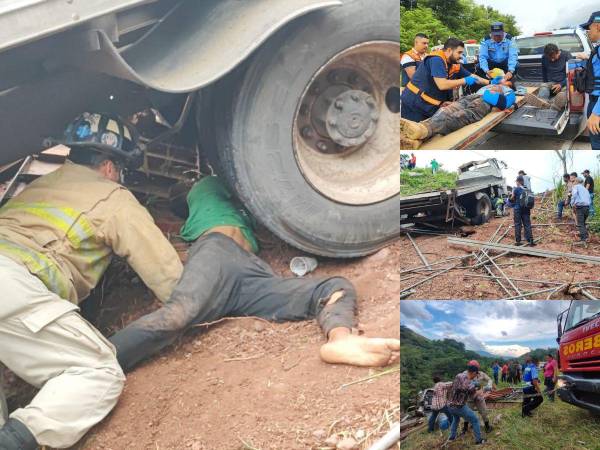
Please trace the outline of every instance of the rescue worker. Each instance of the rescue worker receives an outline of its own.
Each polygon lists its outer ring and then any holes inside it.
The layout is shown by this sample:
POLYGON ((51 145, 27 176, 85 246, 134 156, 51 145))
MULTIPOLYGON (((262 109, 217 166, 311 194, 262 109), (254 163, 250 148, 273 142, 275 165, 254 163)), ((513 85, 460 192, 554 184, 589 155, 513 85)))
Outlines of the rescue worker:
POLYGON ((524 188, 530 191, 532 191, 531 182, 531 177, 526 174, 523 170, 519 170, 518 173, 518 175, 523 177, 524 181, 524 188))
MULTIPOLYGON (((447 135, 468 125, 481 120, 495 109, 504 110, 511 108, 516 103, 516 94, 510 87, 495 84, 491 84, 480 89, 477 93, 465 96, 458 100, 440 108, 431 118, 418 122, 403 118, 400 119, 401 141, 401 149, 417 149, 427 140, 438 134, 447 135)), ((496 79, 491 82, 496 83, 501 80, 496 79)))
POLYGON ((540 387, 540 382, 538 376, 537 368, 532 358, 528 357, 526 363, 523 373, 523 381, 526 385, 523 389, 522 417, 531 417, 532 415, 531 411, 535 409, 543 402, 543 398, 540 387))
POLYGON ((519 50, 512 36, 504 31, 504 24, 501 22, 495 22, 491 24, 491 33, 481 41, 479 56, 479 70, 477 73, 481 76, 493 79, 495 74, 491 71, 495 68, 502 69, 505 73, 504 80, 508 82, 512 80, 517 73, 518 67, 518 60, 519 50))
POLYGON ((452 416, 451 421, 451 432, 448 441, 454 441, 457 436, 458 425, 461 418, 472 425, 476 445, 483 445, 486 441, 482 438, 479 420, 475 413, 467 404, 468 398, 474 394, 479 387, 479 382, 475 379, 479 371, 479 367, 475 365, 469 365, 466 372, 462 372, 457 375, 454 380, 449 394, 447 406, 449 411, 452 416))
POLYGON ((575 213, 576 223, 578 229, 580 240, 572 245, 577 246, 582 246, 587 248, 589 235, 586 226, 586 222, 589 216, 589 214, 591 199, 589 192, 583 185, 584 181, 582 178, 576 177, 572 188, 571 205, 572 209, 575 213))
POLYGON ((570 202, 573 183, 571 181, 571 176, 566 172, 563 176, 563 181, 564 185, 563 190, 563 198, 559 199, 557 203, 557 214, 556 221, 562 221, 563 212, 564 208, 570 206, 570 202))
POLYGON ((402 55, 400 63, 402 68, 402 75, 401 86, 405 87, 412 78, 418 67, 427 53, 429 46, 429 39, 427 35, 422 33, 419 33, 415 36, 413 48, 402 55))
POLYGON ((530 246, 534 246, 536 245, 533 238, 531 223, 531 209, 526 207, 522 206, 520 200, 525 191, 524 182, 524 177, 520 175, 516 178, 517 187, 513 191, 510 198, 510 202, 513 209, 513 214, 515 234, 515 246, 521 246, 522 229, 524 226, 525 238, 530 246))
MULTIPOLYGON (((593 73, 588 73, 588 77, 593 77, 593 82, 589 83, 592 87, 586 91, 589 95, 589 101, 587 115, 588 119, 587 124, 591 145, 593 150, 600 150, 600 45, 595 44, 589 58, 591 58, 591 64, 587 64, 589 69, 590 65, 593 73)), ((588 38, 593 43, 600 41, 600 11, 593 12, 588 21, 580 26, 587 31, 588 38)))
POLYGON ((453 90, 458 87, 478 84, 489 84, 489 81, 472 74, 462 67, 460 62, 464 53, 464 43, 457 38, 451 38, 446 41, 442 50, 432 52, 423 59, 423 63, 419 65, 412 79, 403 91, 401 97, 401 117, 412 121, 419 122, 433 116, 440 107, 453 99, 453 90))
POLYGON ((595 216, 595 208, 594 203, 595 193, 595 189, 594 184, 595 186, 594 178, 590 175, 590 171, 587 169, 582 172, 584 179, 584 187, 588 190, 590 197, 590 203, 589 216, 591 217, 595 216))
MULTIPOLYGON (((468 362, 467 366, 474 366, 478 368, 478 371, 474 379, 478 384, 478 389, 469 397, 468 402, 469 407, 476 409, 480 414, 484 422, 485 431, 489 434, 492 430, 492 426, 490 425, 487 407, 483 393, 492 391, 493 387, 492 379, 485 372, 481 371, 480 365, 477 360, 472 360, 468 362)), ((467 434, 469 421, 464 421, 463 424, 462 434, 467 434)), ((463 373, 466 377, 467 373, 467 369, 463 373)))
POLYGON ((134 132, 117 118, 98 114, 83 114, 66 129, 64 144, 71 147, 70 161, 54 172, 37 179, 0 209, 0 281, 3 297, 0 301, 0 361, 22 379, 40 389, 30 404, 14 411, 0 429, 0 449, 37 449, 38 445, 59 448, 71 447, 93 426, 103 419, 116 404, 126 379, 116 359, 114 347, 78 314, 78 303, 85 299, 101 278, 114 254, 123 257, 159 299, 166 301, 182 273, 182 266, 174 249, 155 225, 151 216, 129 191, 119 184, 121 168, 138 166, 141 162, 134 132))
POLYGON ((117 350, 117 358, 125 371, 171 344, 192 326, 213 322, 227 316, 257 316, 270 321, 286 321, 316 318, 328 341, 321 346, 320 354, 322 361, 362 366, 386 366, 398 358, 400 343, 397 339, 369 338, 352 334, 356 304, 356 291, 346 278, 283 278, 276 276, 268 265, 255 255, 259 247, 252 231, 252 222, 246 212, 235 204, 231 195, 218 178, 208 176, 196 183, 187 196, 189 215, 180 233, 183 239, 193 243, 181 278, 167 302, 159 309, 133 322, 109 338, 117 350))

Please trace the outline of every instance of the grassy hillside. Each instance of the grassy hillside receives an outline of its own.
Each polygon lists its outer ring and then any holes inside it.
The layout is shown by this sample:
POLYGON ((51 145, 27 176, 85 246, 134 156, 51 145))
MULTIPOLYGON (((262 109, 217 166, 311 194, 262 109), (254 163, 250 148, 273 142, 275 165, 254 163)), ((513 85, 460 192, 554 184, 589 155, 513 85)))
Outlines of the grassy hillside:
POLYGON ((416 168, 411 170, 406 169, 402 170, 400 176, 401 187, 400 188, 401 196, 405 196, 426 192, 449 189, 455 187, 457 178, 457 174, 441 170, 433 175, 430 168, 416 168), (416 176, 413 174, 419 174, 416 176))
MULTIPOLYGON (((497 409, 490 411, 490 417, 496 424, 491 434, 486 436, 487 442, 483 447, 474 445, 474 438, 472 432, 458 438, 444 449, 450 450, 476 449, 481 448, 492 450, 521 449, 525 450, 547 450, 551 449, 564 450, 600 450, 600 419, 594 417, 587 411, 565 403, 558 399, 553 403, 545 399, 541 406, 533 412, 534 418, 522 418, 519 404, 507 408, 497 409)), ((441 433, 437 431, 429 435, 426 430, 415 432, 401 443, 402 450, 419 449, 434 449, 441 448, 448 436, 448 432, 441 433)))

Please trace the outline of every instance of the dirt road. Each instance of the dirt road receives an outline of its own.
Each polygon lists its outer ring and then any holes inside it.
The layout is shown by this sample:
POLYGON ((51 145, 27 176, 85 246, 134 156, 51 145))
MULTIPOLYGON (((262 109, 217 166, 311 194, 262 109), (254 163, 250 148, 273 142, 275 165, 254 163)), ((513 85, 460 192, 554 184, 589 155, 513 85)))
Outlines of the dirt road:
MULTIPOLYGON (((552 259, 514 254, 510 254, 495 260, 510 279, 520 279, 514 282, 519 290, 524 293, 556 287, 563 283, 567 284, 598 280, 598 265, 585 264, 563 259, 552 259)), ((497 281, 487 277, 484 269, 471 270, 468 266, 475 264, 470 260, 465 267, 460 267, 442 274, 415 288, 415 293, 408 298, 415 299, 495 299, 508 298, 509 294, 500 287, 497 281)), ((532 217, 534 238, 542 238, 535 249, 600 256, 600 240, 597 235, 590 234, 590 244, 588 249, 573 247, 572 243, 578 239, 573 225, 534 226, 551 223, 552 212, 533 210, 532 217)), ((465 256, 474 251, 474 248, 462 248, 449 245, 446 236, 420 236, 416 234, 412 237, 430 264, 454 256, 465 256)), ((488 241, 500 224, 504 224, 498 237, 513 223, 512 217, 494 218, 486 224, 472 228, 473 233, 468 239, 483 241, 488 241)), ((400 238, 401 271, 423 265, 408 237, 404 236, 400 238)), ((426 278, 433 272, 402 273, 401 284, 402 290, 426 278)), ((514 244, 514 228, 500 242, 509 245, 514 244)), ((551 298, 575 298, 562 291, 552 294, 551 298)), ((551 292, 545 292, 526 298, 531 299, 546 299, 551 292)), ((570 217, 564 217, 561 223, 570 222, 570 217)), ((455 264, 441 264, 439 268, 448 267, 455 264)), ((593 290, 597 296, 600 292, 593 290)), ((493 269, 497 276, 497 269, 493 269)))
MULTIPOLYGON (((188 335, 177 345, 139 367, 129 375, 123 395, 113 413, 101 424, 90 432, 76 448, 81 449, 223 450, 244 449, 310 449, 329 446, 323 441, 332 436, 354 438, 362 450, 390 429, 390 423, 399 421, 399 371, 346 387, 340 386, 380 372, 371 369, 329 365, 320 362, 318 351, 324 339, 315 322, 272 324, 252 319, 224 321, 207 331, 188 335)), ((401 245, 396 243, 370 257, 352 261, 320 261, 317 271, 309 276, 344 275, 355 283, 359 294, 359 322, 366 335, 399 338, 399 266, 401 245)), ((261 254, 278 273, 291 276, 287 264, 298 251, 279 244, 261 254)), ((136 306, 121 314, 122 325, 152 306, 152 301, 141 286, 135 289, 136 306)), ((107 295, 103 309, 127 299, 107 295)))

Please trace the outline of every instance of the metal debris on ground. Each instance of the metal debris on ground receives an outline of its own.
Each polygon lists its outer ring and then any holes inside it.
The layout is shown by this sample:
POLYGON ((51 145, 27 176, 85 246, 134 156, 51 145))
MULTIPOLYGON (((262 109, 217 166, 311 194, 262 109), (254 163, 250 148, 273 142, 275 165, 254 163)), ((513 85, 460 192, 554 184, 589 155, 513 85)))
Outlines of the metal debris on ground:
MULTIPOLYGON (((511 224, 505 224, 505 219, 486 242, 456 237, 457 230, 453 236, 447 231, 425 231, 425 235, 447 236, 446 243, 474 247, 474 252, 461 256, 453 256, 435 261, 426 260, 423 252, 417 243, 417 239, 409 234, 419 234, 419 229, 406 227, 404 231, 423 264, 418 266, 403 269, 400 273, 402 276, 400 298, 404 299, 416 294, 417 288, 441 276, 461 271, 464 278, 480 278, 496 282, 503 292, 503 299, 545 298, 550 299, 557 294, 578 298, 597 299, 595 290, 600 290, 600 280, 574 282, 572 281, 548 280, 520 277, 511 277, 501 267, 518 267, 532 262, 533 260, 503 262, 499 259, 511 254, 524 255, 550 259, 564 258, 572 261, 589 264, 600 264, 600 257, 583 254, 562 252, 503 244, 501 242, 515 227, 511 224), (522 283, 538 285, 537 289, 524 290, 520 285, 522 283)), ((533 224, 545 228, 572 224, 560 222, 556 224, 550 223, 533 224)), ((550 228, 548 232, 535 240, 536 245, 555 232, 550 228)), ((552 202, 552 196, 544 197, 547 202, 552 202)))

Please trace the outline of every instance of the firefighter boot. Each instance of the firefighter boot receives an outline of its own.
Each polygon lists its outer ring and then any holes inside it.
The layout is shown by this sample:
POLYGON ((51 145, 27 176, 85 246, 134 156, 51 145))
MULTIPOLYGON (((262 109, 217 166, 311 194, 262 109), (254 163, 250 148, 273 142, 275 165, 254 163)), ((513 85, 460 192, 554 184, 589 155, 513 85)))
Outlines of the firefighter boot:
POLYGON ((406 150, 417 150, 422 145, 422 141, 420 140, 408 139, 401 135, 400 146, 401 149, 406 150))
POLYGON ((407 119, 401 118, 400 121, 400 128, 401 136, 407 139, 414 140, 424 140, 432 136, 428 126, 424 123, 411 121, 407 119))

